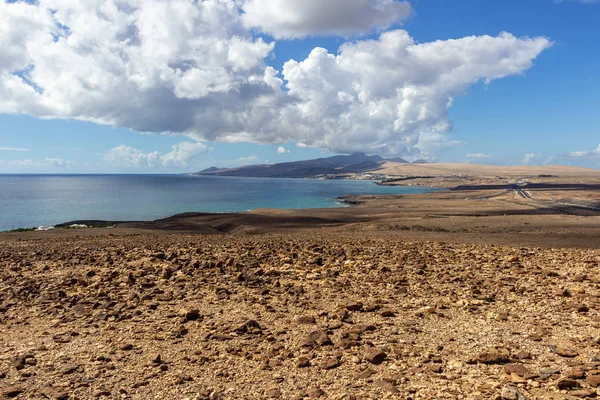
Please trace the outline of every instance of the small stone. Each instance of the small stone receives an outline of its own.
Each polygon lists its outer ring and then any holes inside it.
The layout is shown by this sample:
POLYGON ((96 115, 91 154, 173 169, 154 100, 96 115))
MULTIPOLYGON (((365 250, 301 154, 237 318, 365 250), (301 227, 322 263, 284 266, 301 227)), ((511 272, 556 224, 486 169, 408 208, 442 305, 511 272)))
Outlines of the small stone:
POLYGON ((128 343, 129 344, 124 344, 119 347, 120 350, 125 351, 129 351, 133 350, 134 346, 132 344, 128 343))
POLYGON ((346 304, 346 309, 350 311, 360 311, 363 307, 363 303, 361 302, 355 301, 351 301, 347 303, 346 304))
POLYGON ((63 375, 66 375, 71 374, 75 372, 79 369, 79 367, 78 365, 70 364, 72 365, 67 365, 60 369, 59 373, 63 375))
POLYGON ((296 367, 299 368, 304 368, 310 366, 310 360, 306 357, 299 357, 296 362, 296 367))
POLYGON ((40 387, 39 391, 42 395, 49 399, 56 400, 64 400, 68 399, 69 395, 68 392, 60 390, 51 386, 45 386, 41 388, 40 387))
POLYGON ((315 317, 306 315, 304 316, 299 316, 296 320, 297 323, 302 325, 315 324, 316 324, 316 320, 315 317))
POLYGON ((186 309, 182 310, 181 314, 185 321, 194 321, 200 319, 200 311, 196 309, 193 309, 189 310, 186 309))
POLYGON ((560 379, 557 383, 557 387, 561 390, 574 390, 581 389, 581 385, 576 381, 572 379, 566 378, 562 378, 564 379, 560 379))
POLYGON ((23 392, 25 390, 20 386, 10 386, 3 389, 2 392, 3 397, 8 398, 12 398, 17 396, 23 392))
POLYGON ((439 373, 438 374, 443 372, 443 369, 441 365, 439 364, 433 364, 429 365, 429 370, 435 373, 439 373))
POLYGON ((336 368, 340 366, 340 363, 337 357, 331 357, 326 359, 320 365, 322 369, 328 370, 336 368))
POLYGON ((555 353, 563 357, 569 358, 573 358, 578 356, 578 352, 572 349, 562 346, 549 345, 550 349, 555 353))
POLYGON ((266 394, 268 398, 280 398, 281 396, 281 391, 277 388, 274 388, 267 390, 266 394))
POLYGON ((153 355, 151 359, 151 362, 155 364, 162 364, 163 362, 163 361, 160 354, 155 354, 157 355, 153 355))
POLYGON ((385 380, 377 380, 373 383, 377 386, 390 393, 399 393, 399 391, 394 384, 391 383, 385 380))
POLYGON ((358 379, 368 379, 375 374, 377 372, 370 368, 368 368, 363 371, 357 374, 356 377, 358 379))
POLYGON ((553 375, 558 374, 560 374, 560 370, 555 368, 543 368, 539 370, 539 374, 540 378, 545 379, 547 379, 553 375))
POLYGON ((501 394, 501 398, 505 400, 529 400, 527 397, 516 388, 508 385, 503 387, 501 394))
POLYGON ((477 363, 477 362, 485 364, 500 364, 509 362, 510 356, 508 350, 504 349, 499 349, 494 351, 482 353, 478 355, 475 359, 470 360, 469 363, 477 363))
POLYGON ((300 347, 313 347, 317 345, 320 346, 333 345, 333 343, 328 335, 326 331, 313 331, 300 343, 300 347))
POLYGON ((586 378, 586 383, 592 387, 599 387, 600 385, 600 375, 591 375, 586 378))
POLYGON ((574 397, 581 398, 596 398, 597 394, 596 390, 588 388, 586 389, 582 389, 570 392, 569 394, 574 397))
POLYGON ((318 388, 312 388, 314 389, 309 389, 306 394, 307 394, 309 398, 320 398, 324 396, 325 396, 325 392, 322 389, 318 388))
POLYGON ((368 350, 365 356, 365 360, 373 364, 380 364, 386 359, 387 355, 386 353, 379 350, 375 348, 372 348, 368 350))
POLYGON ((585 376, 585 371, 579 368, 575 368, 569 370, 564 373, 565 378, 578 379, 583 379, 585 376))
POLYGON ((391 310, 386 309, 381 311, 381 316, 384 317, 388 318, 395 317, 396 314, 391 310))
POLYGON ((510 375, 510 374, 514 374, 518 376, 526 379, 530 379, 539 376, 535 374, 534 374, 522 364, 511 364, 505 367, 505 372, 510 375))

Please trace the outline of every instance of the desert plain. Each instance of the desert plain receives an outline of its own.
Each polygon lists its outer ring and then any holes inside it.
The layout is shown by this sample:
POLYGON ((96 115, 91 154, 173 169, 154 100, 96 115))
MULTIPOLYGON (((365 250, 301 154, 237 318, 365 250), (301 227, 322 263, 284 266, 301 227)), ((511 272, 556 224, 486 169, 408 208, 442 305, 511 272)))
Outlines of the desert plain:
POLYGON ((157 221, 117 223, 115 228, 68 229, 0 234, 0 397, 23 399, 407 399, 567 399, 596 398, 600 387, 600 172, 560 167, 510 169, 427 165, 384 172, 398 177, 385 184, 423 185, 448 189, 420 195, 356 196, 342 199, 349 207, 312 210, 260 210, 236 214, 184 214, 157 221))

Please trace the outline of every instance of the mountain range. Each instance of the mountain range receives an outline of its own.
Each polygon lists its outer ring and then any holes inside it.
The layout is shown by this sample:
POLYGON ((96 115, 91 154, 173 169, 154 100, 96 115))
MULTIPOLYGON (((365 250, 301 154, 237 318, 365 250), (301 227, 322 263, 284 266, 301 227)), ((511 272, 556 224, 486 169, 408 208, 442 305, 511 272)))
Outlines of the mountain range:
MULTIPOLYGON (((363 153, 355 153, 348 155, 339 155, 330 157, 299 161, 271 164, 250 165, 236 168, 220 168, 212 167, 196 173, 194 175, 228 176, 243 177, 295 178, 299 178, 312 177, 320 175, 335 175, 355 173, 363 173, 379 169, 385 163, 390 161, 398 163, 409 163, 401 158, 386 159, 376 155, 370 156, 363 153)), ((423 163, 423 160, 419 160, 414 163, 423 163)))

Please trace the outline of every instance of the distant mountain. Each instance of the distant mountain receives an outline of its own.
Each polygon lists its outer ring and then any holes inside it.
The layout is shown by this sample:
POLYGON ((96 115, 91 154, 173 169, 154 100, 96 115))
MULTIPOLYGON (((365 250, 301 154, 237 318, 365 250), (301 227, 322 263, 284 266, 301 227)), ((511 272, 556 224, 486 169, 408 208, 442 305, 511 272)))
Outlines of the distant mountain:
POLYGON ((413 161, 412 164, 425 164, 429 163, 427 161, 423 159, 418 159, 420 160, 413 161))
POLYGON ((355 153, 348 155, 341 155, 324 158, 283 163, 268 165, 253 165, 236 168, 229 168, 221 169, 214 167, 198 172, 194 175, 253 177, 292 178, 299 178, 310 177, 320 175, 355 173, 359 173, 371 171, 380 168, 382 163, 386 162, 387 160, 377 155, 369 156, 363 153, 355 153))
POLYGON ((407 163, 409 162, 400 157, 396 157, 394 158, 387 158, 386 161, 401 163, 407 163))
POLYGON ((223 168, 211 167, 198 172, 197 174, 213 174, 224 170, 223 168))

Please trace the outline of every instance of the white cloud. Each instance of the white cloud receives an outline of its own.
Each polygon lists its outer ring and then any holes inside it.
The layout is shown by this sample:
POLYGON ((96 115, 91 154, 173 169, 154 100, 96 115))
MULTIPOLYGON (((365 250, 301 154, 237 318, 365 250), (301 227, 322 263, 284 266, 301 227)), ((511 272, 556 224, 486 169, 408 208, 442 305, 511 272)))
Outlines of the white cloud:
MULTIPOLYGON (((27 114, 42 118, 75 119, 128 128, 140 132, 165 132, 182 135, 201 141, 278 144, 291 142, 337 152, 363 151, 385 155, 432 157, 444 148, 457 145, 448 135, 453 127, 447 112, 454 98, 463 94, 470 85, 524 73, 543 50, 552 45, 547 38, 517 38, 507 33, 417 44, 404 30, 387 31, 375 39, 344 43, 336 55, 316 47, 304 61, 287 61, 280 74, 266 63, 274 49, 274 44, 252 36, 247 26, 252 4, 262 4, 260 0, 175 0, 167 2, 159 0, 39 0, 38 5, 0 0, 0 113, 27 114)), ((341 35, 349 25, 353 33, 388 25, 402 18, 397 8, 400 3, 389 0, 345 0, 331 26, 341 35), (388 21, 376 12, 367 12, 376 3, 394 17, 388 21), (354 19, 356 10, 363 10, 367 26, 354 19)), ((286 0, 287 10, 311 34, 323 33, 312 19, 315 4, 286 0)), ((135 164, 154 165, 163 163, 160 155, 121 148, 121 156, 135 164)), ((328 2, 319 2, 323 12, 329 13, 328 2)))
POLYGON ((0 147, 0 151, 15 151, 19 152, 28 151, 30 150, 28 148, 24 148, 8 147, 0 147))
POLYGON ((14 167, 35 168, 65 168, 73 166, 73 161, 57 158, 47 157, 41 160, 26 159, 22 160, 0 160, 0 166, 14 167))
POLYGON ((574 151, 562 156, 562 158, 580 159, 595 160, 600 160, 600 144, 597 149, 590 151, 574 151))
POLYGON ((490 158, 493 156, 483 153, 468 153, 470 154, 466 154, 466 157, 471 158, 490 158))
POLYGON ((285 0, 246 0, 242 7, 244 13, 242 17, 245 25, 251 28, 256 28, 278 39, 287 38, 298 38, 319 35, 330 35, 349 36, 367 33, 375 29, 381 29, 405 20, 411 15, 412 9, 409 2, 390 0, 285 0))
POLYGON ((261 162, 260 158, 257 156, 250 156, 246 157, 243 157, 236 160, 235 163, 238 166, 242 166, 260 164, 261 162))
POLYGON ((525 165, 546 165, 550 164, 555 160, 555 156, 551 156, 545 157, 543 154, 539 153, 535 153, 531 152, 533 153, 527 153, 524 158, 522 162, 525 165))
POLYGON ((175 167, 184 167, 188 165, 188 161, 200 154, 206 153, 212 149, 202 143, 183 142, 176 145, 172 146, 172 151, 162 155, 157 151, 147 153, 129 146, 123 145, 110 149, 107 153, 103 155, 104 160, 115 165, 139 168, 175 167))
POLYGON ((290 150, 289 150, 282 146, 280 146, 279 148, 278 146, 277 153, 280 154, 285 154, 290 153, 290 150))
POLYGON ((541 159, 542 155, 541 154, 531 153, 527 153, 524 158, 522 162, 526 165, 530 165, 537 162, 541 159))

